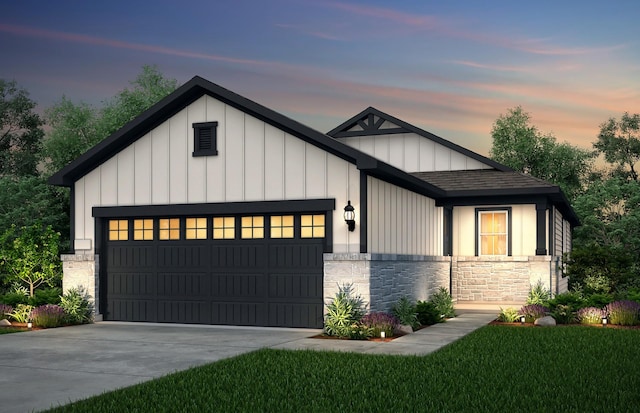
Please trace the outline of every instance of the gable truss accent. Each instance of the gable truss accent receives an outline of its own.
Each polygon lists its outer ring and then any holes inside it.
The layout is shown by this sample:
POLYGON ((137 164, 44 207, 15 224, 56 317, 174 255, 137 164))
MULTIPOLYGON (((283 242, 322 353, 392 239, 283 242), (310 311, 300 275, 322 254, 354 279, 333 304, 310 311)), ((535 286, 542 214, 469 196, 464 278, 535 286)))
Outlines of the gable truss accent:
POLYGON ((337 138, 361 136, 384 135, 403 133, 409 133, 410 129, 400 126, 393 122, 383 113, 378 111, 371 106, 364 111, 340 125, 326 134, 330 136, 337 138), (383 127, 386 121, 392 127, 383 127))

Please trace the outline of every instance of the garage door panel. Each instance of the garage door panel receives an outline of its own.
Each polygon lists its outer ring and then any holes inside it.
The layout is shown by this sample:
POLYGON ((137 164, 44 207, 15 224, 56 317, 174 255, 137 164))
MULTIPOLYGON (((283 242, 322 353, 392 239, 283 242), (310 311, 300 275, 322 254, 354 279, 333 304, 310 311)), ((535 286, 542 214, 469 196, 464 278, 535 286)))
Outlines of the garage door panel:
POLYGON ((139 297, 150 296, 154 296, 156 292, 156 287, 155 274, 151 273, 130 272, 122 273, 113 272, 109 274, 108 285, 110 297, 117 298, 124 296, 139 297))
POLYGON ((150 246, 141 246, 124 245, 120 246, 112 246, 108 252, 108 264, 110 268, 130 268, 135 266, 137 268, 151 268, 155 266, 155 258, 154 247, 150 246))
POLYGON ((212 297, 215 298, 245 298, 265 297, 265 275, 260 273, 248 274, 216 274, 211 277, 212 283, 212 297))
POLYGON ((208 248, 202 245, 163 245, 158 248, 158 268, 207 268, 209 264, 208 248))
POLYGON ((263 268, 266 264, 266 260, 264 254, 264 244, 235 245, 215 244, 211 246, 211 265, 215 268, 263 268))
POLYGON ((156 305, 153 300, 136 298, 134 299, 109 299, 108 303, 110 311, 109 319, 114 320, 139 321, 148 321, 155 322, 156 305))
POLYGON ((156 282, 158 287, 157 292, 158 296, 171 296, 177 299, 186 298, 208 297, 210 294, 210 286, 211 280, 207 273, 183 273, 169 272, 167 273, 158 273, 156 282))
POLYGON ((269 297, 276 299, 288 299, 292 301, 296 301, 311 298, 322 303, 322 277, 314 274, 310 275, 298 274, 270 274, 269 279, 269 297))
POLYGON ((268 325, 276 327, 311 328, 322 328, 323 324, 322 305, 313 306, 302 304, 270 303, 268 312, 269 316, 268 325))
POLYGON ((157 306, 158 310, 157 319, 158 322, 185 323, 195 323, 206 324, 210 323, 210 305, 205 301, 199 301, 187 300, 177 301, 173 299, 169 301, 165 300, 158 300, 157 306))
POLYGON ((236 302, 216 302, 212 304, 212 313, 211 311, 212 324, 237 325, 267 325, 264 316, 266 312, 266 307, 264 303, 236 302))

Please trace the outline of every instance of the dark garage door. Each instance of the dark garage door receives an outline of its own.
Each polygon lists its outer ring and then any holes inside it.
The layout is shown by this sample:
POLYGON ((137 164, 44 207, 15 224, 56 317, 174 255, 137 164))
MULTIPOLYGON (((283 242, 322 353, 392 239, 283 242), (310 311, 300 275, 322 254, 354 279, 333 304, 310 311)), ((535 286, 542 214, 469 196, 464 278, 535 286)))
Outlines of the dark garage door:
POLYGON ((101 258, 101 274, 106 277, 106 308, 102 310, 106 320, 212 324, 322 328, 323 294, 323 277, 324 215, 289 215, 291 222, 283 222, 282 215, 274 218, 265 215, 257 224, 250 219, 247 227, 242 216, 224 218, 227 222, 216 227, 215 217, 132 219, 105 220, 105 246, 106 260, 101 258))

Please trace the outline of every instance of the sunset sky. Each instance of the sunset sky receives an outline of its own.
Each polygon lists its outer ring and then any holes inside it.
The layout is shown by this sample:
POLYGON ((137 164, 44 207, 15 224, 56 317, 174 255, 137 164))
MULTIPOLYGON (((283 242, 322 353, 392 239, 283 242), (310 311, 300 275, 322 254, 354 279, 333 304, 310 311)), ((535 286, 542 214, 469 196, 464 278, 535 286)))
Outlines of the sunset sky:
POLYGON ((542 132, 553 133, 558 140, 589 148, 596 138, 601 124, 610 117, 619 117, 626 111, 640 114, 640 1, 628 1, 368 1, 240 0, 180 1, 21 1, 0 2, 0 78, 19 82, 39 105, 40 112, 65 95, 70 99, 98 105, 134 80, 144 64, 156 64, 162 73, 184 83, 196 74, 325 133, 370 105, 486 156, 491 146, 490 128, 499 115, 520 104, 542 132))

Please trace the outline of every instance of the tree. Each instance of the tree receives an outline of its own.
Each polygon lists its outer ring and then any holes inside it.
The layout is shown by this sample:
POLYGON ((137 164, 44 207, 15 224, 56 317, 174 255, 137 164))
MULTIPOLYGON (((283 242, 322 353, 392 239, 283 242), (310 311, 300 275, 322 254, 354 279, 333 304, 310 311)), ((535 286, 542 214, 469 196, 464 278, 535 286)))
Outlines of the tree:
POLYGON ((56 286, 61 278, 61 264, 59 258, 59 235, 50 226, 44 227, 36 223, 30 226, 18 229, 15 225, 0 235, 0 274, 4 274, 5 282, 26 284, 29 289, 30 295, 33 298, 35 289, 42 285, 56 286))
POLYGON ((618 122, 614 117, 600 125, 600 132, 597 140, 593 145, 599 153, 603 154, 606 161, 610 163, 620 171, 625 171, 634 181, 638 181, 638 172, 634 166, 640 161, 640 114, 635 114, 631 115, 626 111, 618 122))
POLYGON ((583 190, 585 181, 592 169, 594 154, 590 151, 573 146, 567 143, 557 143, 553 135, 542 135, 535 126, 530 124, 530 115, 519 106, 508 110, 507 115, 500 115, 493 125, 492 132, 493 142, 490 155, 493 159, 517 171, 537 177, 559 186, 571 201, 583 190))
POLYGON ((144 66, 141 73, 131 82, 132 88, 123 90, 107 101, 101 109, 94 108, 84 103, 75 104, 63 96, 60 102, 49 108, 46 112, 48 122, 51 127, 45 146, 45 152, 47 156, 47 172, 52 174, 59 170, 86 151, 113 133, 164 97, 176 89, 178 82, 174 79, 166 79, 155 66, 144 66))
POLYGON ((33 176, 38 174, 37 169, 44 133, 42 127, 43 121, 33 110, 36 105, 29 97, 26 90, 18 87, 15 81, 7 81, 0 79, 0 176, 33 176))

